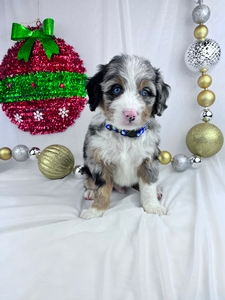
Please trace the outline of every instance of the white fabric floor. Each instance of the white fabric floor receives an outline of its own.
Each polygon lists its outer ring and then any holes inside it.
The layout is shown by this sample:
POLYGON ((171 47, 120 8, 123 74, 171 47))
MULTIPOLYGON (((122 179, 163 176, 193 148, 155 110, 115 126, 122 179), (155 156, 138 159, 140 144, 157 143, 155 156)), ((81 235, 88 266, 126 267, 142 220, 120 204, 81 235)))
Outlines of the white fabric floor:
MULTIPOLYGON (((139 192, 129 188, 124 195, 113 191, 110 208, 103 217, 86 221, 78 217, 82 209, 90 206, 92 202, 83 199, 83 187, 82 180, 76 179, 72 174, 63 179, 51 180, 44 177, 40 172, 36 161, 17 162, 12 159, 8 161, 0 160, 0 300, 7 300, 106 300, 168 300, 225 300, 225 153, 224 148, 216 155, 203 160, 202 166, 199 170, 189 169, 182 173, 175 172, 170 165, 161 166, 158 185, 163 188, 164 195, 161 201, 169 211, 166 216, 151 215, 144 212, 140 205, 139 192)), ((180 153, 191 156, 185 144, 186 134, 191 127, 200 122, 201 107, 197 104, 196 97, 200 90, 196 82, 201 73, 191 73, 184 64, 184 54, 188 46, 194 41, 193 32, 196 25, 191 18, 192 11, 197 4, 193 1, 120 0, 44 1, 40 0, 40 20, 50 17, 55 20, 55 36, 62 38, 74 47, 84 62, 89 77, 95 73, 97 64, 108 62, 113 56, 122 52, 146 57, 157 67, 161 69, 165 82, 169 84, 172 90, 168 103, 168 108, 158 120, 161 125, 161 148, 169 151, 174 155, 180 153)), ((75 156, 76 164, 82 164, 82 149, 84 137, 92 114, 87 106, 75 124, 62 133, 34 136, 20 130, 0 110, 0 147, 14 147, 19 144, 26 144, 29 148, 36 146, 43 150, 47 146, 57 143, 68 147, 75 156)), ((225 2, 221 0, 211 0, 203 2, 211 8, 211 17, 206 24, 209 29, 209 37, 217 41, 222 49, 221 60, 215 68, 208 72, 213 80, 211 88, 216 95, 216 100, 211 109, 215 115, 212 121, 225 134, 224 111, 224 70, 225 60, 223 52, 225 48, 224 25, 225 2)), ((38 18, 37 1, 21 0, 1 0, 0 5, 0 57, 3 58, 7 51, 15 42, 10 40, 12 23, 28 23, 38 18)))

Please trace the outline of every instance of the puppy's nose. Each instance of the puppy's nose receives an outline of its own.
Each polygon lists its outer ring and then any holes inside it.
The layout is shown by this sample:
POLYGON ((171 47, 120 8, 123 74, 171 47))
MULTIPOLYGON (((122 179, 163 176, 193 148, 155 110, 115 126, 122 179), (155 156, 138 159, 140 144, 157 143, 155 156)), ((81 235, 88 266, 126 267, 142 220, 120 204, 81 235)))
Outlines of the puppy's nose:
POLYGON ((134 109, 130 109, 128 110, 124 110, 123 113, 127 120, 130 122, 134 121, 137 115, 137 113, 134 109))

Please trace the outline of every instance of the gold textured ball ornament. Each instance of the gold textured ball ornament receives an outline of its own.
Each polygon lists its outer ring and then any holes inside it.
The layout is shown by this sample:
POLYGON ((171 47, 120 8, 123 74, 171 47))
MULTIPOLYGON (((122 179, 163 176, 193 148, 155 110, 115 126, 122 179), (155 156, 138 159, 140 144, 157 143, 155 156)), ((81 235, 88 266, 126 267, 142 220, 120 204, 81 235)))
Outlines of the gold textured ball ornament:
POLYGON ((58 179, 63 178, 70 174, 73 170, 75 161, 72 153, 69 149, 64 146, 56 144, 55 145, 51 145, 47 147, 38 155, 37 154, 38 161, 38 165, 39 169, 43 175, 50 179, 58 179))
POLYGON ((209 87, 211 85, 212 81, 211 75, 210 77, 208 74, 204 74, 198 78, 198 86, 205 89, 209 87))
POLYGON ((4 160, 8 160, 12 157, 12 153, 11 149, 7 147, 4 147, 0 149, 0 159, 4 160))
POLYGON ((210 106, 215 102, 215 98, 216 98, 214 93, 210 90, 204 90, 200 92, 197 97, 198 104, 201 106, 206 107, 210 106))
POLYGON ((208 29, 205 25, 201 24, 197 26, 194 31, 194 35, 196 39, 200 40, 204 40, 208 34, 208 29))
POLYGON ((158 157, 159 162, 164 165, 169 164, 172 160, 172 155, 167 151, 161 151, 158 157))
POLYGON ((191 128, 187 134, 186 139, 186 143, 188 148, 190 152, 194 154, 204 158, 206 157, 210 157, 214 155, 220 151, 223 145, 224 140, 223 135, 220 129, 214 125, 213 124, 205 123, 200 123, 191 128))

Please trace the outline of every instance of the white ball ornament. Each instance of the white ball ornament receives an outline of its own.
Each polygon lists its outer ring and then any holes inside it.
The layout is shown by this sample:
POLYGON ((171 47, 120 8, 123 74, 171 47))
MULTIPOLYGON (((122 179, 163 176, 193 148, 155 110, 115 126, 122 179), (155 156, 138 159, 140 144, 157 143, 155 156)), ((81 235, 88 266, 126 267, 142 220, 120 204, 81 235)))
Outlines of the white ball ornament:
POLYGON ((185 63, 189 70, 195 72, 199 71, 200 72, 205 69, 210 69, 216 66, 220 59, 221 53, 221 49, 218 43, 215 41, 211 39, 206 38, 205 40, 201 41, 202 40, 197 40, 190 45, 186 51, 185 56, 185 63))

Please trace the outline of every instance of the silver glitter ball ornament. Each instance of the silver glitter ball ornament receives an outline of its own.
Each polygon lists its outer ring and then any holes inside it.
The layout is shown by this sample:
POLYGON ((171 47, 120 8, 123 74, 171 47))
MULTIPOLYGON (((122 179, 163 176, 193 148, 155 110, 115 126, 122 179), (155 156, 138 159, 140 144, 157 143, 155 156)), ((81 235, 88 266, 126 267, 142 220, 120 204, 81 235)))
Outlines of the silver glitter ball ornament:
POLYGON ((77 165, 76 167, 75 165, 74 171, 75 177, 78 179, 82 179, 83 177, 83 167, 81 165, 77 165))
POLYGON ((201 4, 196 7, 195 8, 192 13, 192 20, 196 23, 198 24, 207 22, 210 17, 210 12, 211 14, 209 7, 207 5, 201 4))
POLYGON ((202 158, 200 156, 196 155, 192 155, 189 160, 190 160, 191 166, 193 169, 199 169, 201 167, 202 163, 202 158))
POLYGON ((19 145, 15 146, 12 150, 12 155, 15 160, 19 162, 21 162, 26 161, 29 157, 29 148, 27 146, 23 145, 19 145))
POLYGON ((201 120, 205 122, 207 122, 211 121, 213 117, 213 113, 207 108, 205 108, 201 113, 201 120))
POLYGON ((188 169, 191 165, 191 163, 188 157, 183 154, 178 154, 174 156, 172 161, 171 164, 174 170, 178 172, 182 172, 188 169))
POLYGON ((41 152, 39 148, 37 147, 32 147, 29 152, 29 156, 31 160, 36 160, 37 158, 37 156, 35 156, 41 152))
POLYGON ((216 41, 207 38, 203 41, 197 40, 188 47, 185 54, 185 64, 192 72, 199 71, 201 72, 204 68, 210 69, 217 65, 219 61, 221 54, 221 50, 219 45, 216 41))

